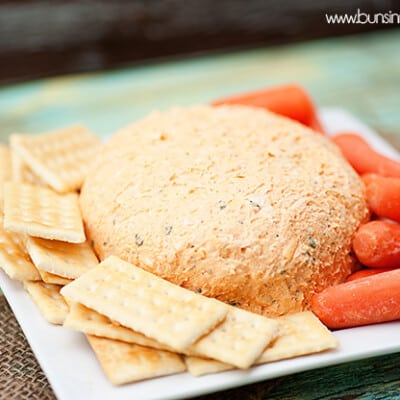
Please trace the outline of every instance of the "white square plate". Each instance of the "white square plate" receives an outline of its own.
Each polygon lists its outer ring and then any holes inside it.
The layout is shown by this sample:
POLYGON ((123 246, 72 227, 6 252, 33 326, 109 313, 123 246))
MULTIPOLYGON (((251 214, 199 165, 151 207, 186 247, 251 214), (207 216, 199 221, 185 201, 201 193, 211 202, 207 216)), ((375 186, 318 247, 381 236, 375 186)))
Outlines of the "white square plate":
MULTIPOLYGON (((19 284, 8 279, 4 273, 0 270, 0 285, 20 324, 40 364, 47 376, 59 400, 78 400, 97 399, 101 400, 162 399, 181 399, 221 390, 298 372, 389 353, 400 352, 400 321, 338 331, 334 332, 340 342, 340 347, 334 351, 261 365, 246 371, 229 371, 195 378, 186 373, 130 384, 120 387, 113 387, 105 377, 83 334, 48 324, 40 315, 35 306, 19 284)), ((379 151, 396 159, 400 159, 398 153, 380 137, 345 111, 338 109, 324 109, 320 114, 323 125, 330 134, 345 130, 353 130, 361 134, 379 151)))

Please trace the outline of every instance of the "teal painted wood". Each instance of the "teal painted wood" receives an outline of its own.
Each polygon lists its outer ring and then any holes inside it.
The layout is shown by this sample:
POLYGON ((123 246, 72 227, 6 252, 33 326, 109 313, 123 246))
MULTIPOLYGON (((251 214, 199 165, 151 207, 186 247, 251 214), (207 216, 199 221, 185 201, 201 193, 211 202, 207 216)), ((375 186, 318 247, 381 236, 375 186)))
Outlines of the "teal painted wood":
POLYGON ((324 399, 335 400, 377 400, 400 399, 400 353, 393 355, 387 355, 335 366, 317 370, 313 370, 275 380, 272 384, 277 383, 264 399, 271 400, 320 400, 324 399))
POLYGON ((298 44, 224 54, 201 56, 179 61, 171 61, 150 65, 144 65, 118 71, 54 78, 0 89, 0 135, 3 141, 10 132, 41 132, 77 122, 83 122, 100 134, 108 134, 155 109, 162 109, 177 105, 206 102, 219 96, 251 89, 288 82, 299 82, 309 89, 318 104, 322 106, 336 105, 348 109, 368 123, 386 131, 400 131, 399 93, 400 85, 400 29, 383 32, 314 41, 298 44))

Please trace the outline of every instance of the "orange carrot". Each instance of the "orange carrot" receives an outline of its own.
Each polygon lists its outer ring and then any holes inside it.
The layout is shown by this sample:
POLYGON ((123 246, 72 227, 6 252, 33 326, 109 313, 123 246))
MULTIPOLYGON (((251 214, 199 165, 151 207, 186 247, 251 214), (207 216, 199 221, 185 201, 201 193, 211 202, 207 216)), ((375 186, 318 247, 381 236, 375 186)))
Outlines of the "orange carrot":
POLYGON ((212 105, 245 105, 267 109, 271 111, 295 120, 305 125, 323 132, 321 126, 318 120, 314 106, 309 96, 304 89, 297 85, 293 84, 287 85, 269 88, 220 99, 212 102, 212 105))
POLYGON ((344 282, 348 282, 359 279, 374 275, 385 272, 390 271, 397 268, 364 268, 360 270, 353 273, 349 276, 347 278, 344 282))
POLYGON ((400 178, 389 177, 385 177, 374 174, 367 174, 363 176, 363 180, 366 186, 366 197, 368 205, 371 211, 378 216, 394 220, 400 223, 400 178))
POLYGON ((383 176, 400 177, 400 163, 385 156, 377 152, 360 136, 354 133, 341 133, 332 138, 333 142, 340 148, 344 156, 347 160, 359 174, 372 173, 376 173, 383 176))
POLYGON ((319 318, 324 324, 333 329, 337 329, 364 325, 400 319, 400 268, 395 270, 382 273, 330 287, 313 296, 311 304, 311 309, 319 318))
POLYGON ((361 226, 353 237, 353 249, 359 261, 364 265, 375 268, 400 267, 400 224, 392 222, 376 220, 367 223, 361 226))

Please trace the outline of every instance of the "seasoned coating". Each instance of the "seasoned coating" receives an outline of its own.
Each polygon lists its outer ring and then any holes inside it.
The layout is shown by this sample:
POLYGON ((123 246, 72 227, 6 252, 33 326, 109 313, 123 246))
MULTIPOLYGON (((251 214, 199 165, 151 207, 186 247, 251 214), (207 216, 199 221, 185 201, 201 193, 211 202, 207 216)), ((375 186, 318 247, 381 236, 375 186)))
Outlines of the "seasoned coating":
POLYGON ((330 141, 297 123, 262 110, 237 106, 195 106, 188 108, 177 108, 164 112, 156 112, 118 132, 105 146, 85 180, 80 197, 80 203, 88 235, 101 259, 114 254, 181 286, 239 307, 269 316, 275 316, 307 309, 312 294, 330 285, 343 281, 354 269, 354 259, 351 254, 351 240, 360 223, 368 218, 363 183, 330 141))

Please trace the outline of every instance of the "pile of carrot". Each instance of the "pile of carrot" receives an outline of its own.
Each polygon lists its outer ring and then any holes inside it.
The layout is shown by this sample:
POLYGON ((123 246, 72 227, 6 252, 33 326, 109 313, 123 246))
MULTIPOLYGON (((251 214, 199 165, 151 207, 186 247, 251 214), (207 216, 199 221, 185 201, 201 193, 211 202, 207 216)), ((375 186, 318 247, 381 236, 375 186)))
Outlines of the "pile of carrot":
POLYGON ((367 204, 372 214, 373 219, 360 227, 354 237, 352 245, 355 255, 364 268, 349 276, 345 283, 326 289, 314 296, 312 302, 312 310, 327 326, 334 329, 351 327, 400 319, 400 163, 377 152, 369 145, 365 139, 355 133, 342 133, 333 137, 333 141, 341 150, 344 156, 362 178, 365 184, 367 204))
MULTIPOLYGON (((400 319, 400 163, 377 152, 358 134, 350 132, 336 135, 332 140, 341 150, 344 156, 364 181, 368 206, 375 219, 361 226, 355 235, 353 242, 354 253, 364 268, 350 275, 344 283, 330 287, 313 296, 311 309, 327 326, 333 329, 352 327, 400 319)), ((322 126, 318 120, 316 110, 311 99, 305 90, 296 84, 277 87, 264 89, 221 99, 212 102, 213 106, 226 105, 242 105, 263 108, 297 121, 323 134, 322 126)))

